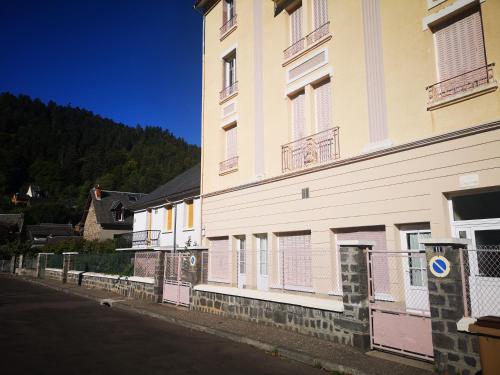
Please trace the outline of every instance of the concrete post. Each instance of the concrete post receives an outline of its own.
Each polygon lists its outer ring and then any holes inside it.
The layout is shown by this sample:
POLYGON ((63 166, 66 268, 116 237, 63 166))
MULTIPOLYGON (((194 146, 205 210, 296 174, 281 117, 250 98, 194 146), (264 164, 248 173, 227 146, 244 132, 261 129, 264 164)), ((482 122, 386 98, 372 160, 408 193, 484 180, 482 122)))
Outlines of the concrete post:
POLYGON ((154 282, 154 302, 162 302, 163 296, 164 272, 164 265, 165 253, 161 251, 155 251, 156 259, 155 265, 154 282))
MULTIPOLYGON (((344 327, 350 331, 353 339, 352 346, 365 351, 370 348, 370 336, 368 288, 367 251, 371 249, 374 244, 370 241, 337 241, 340 248, 340 258, 342 277, 342 285, 344 309, 344 314, 349 320, 349 327, 344 327)), ((343 322, 339 321, 338 323, 342 327, 343 322)))
POLYGON ((69 271, 74 269, 74 265, 75 255, 78 255, 78 252, 64 252, 63 255, 63 266, 62 283, 66 283, 67 282, 67 278, 68 272, 69 271))
POLYGON ((16 263, 16 257, 14 254, 12 257, 11 255, 10 271, 11 274, 15 273, 16 263))
POLYGON ((479 346, 477 337, 466 332, 457 331, 457 322, 465 316, 465 310, 462 277, 461 250, 467 247, 468 240, 453 239, 427 239, 420 241, 426 245, 426 250, 429 297, 432 326, 432 335, 435 361, 435 365, 440 372, 452 374, 476 374, 480 369, 479 346), (437 277, 431 271, 429 263, 434 256, 443 256, 450 262, 450 273, 444 277, 437 277))
POLYGON ((17 259, 17 263, 15 271, 15 273, 19 275, 21 274, 21 270, 23 267, 23 261, 24 255, 22 254, 20 255, 19 255, 17 259))
POLYGON ((49 255, 53 255, 53 253, 38 253, 36 272, 38 278, 44 278, 45 274, 45 270, 47 265, 48 257, 49 255))

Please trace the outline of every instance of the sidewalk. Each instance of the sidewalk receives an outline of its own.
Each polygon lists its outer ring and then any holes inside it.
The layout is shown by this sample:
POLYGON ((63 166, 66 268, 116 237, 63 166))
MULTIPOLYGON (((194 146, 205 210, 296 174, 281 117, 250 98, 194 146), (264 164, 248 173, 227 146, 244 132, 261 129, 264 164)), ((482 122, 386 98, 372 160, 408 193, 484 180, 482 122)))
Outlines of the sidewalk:
POLYGON ((15 277, 23 280, 61 291, 97 301, 115 308, 156 318, 194 330, 216 335, 234 341, 251 345, 274 355, 278 355, 336 373, 342 373, 356 375, 372 374, 377 375, 400 374, 410 375, 425 374, 432 374, 432 365, 410 360, 395 358, 398 362, 381 359, 382 354, 374 356, 365 354, 353 348, 333 343, 313 337, 299 334, 274 327, 198 312, 165 304, 156 304, 140 300, 129 299, 121 295, 96 289, 88 289, 74 285, 62 284, 58 281, 37 279, 26 277, 15 277), (424 367, 419 368, 405 364, 413 363, 424 367))

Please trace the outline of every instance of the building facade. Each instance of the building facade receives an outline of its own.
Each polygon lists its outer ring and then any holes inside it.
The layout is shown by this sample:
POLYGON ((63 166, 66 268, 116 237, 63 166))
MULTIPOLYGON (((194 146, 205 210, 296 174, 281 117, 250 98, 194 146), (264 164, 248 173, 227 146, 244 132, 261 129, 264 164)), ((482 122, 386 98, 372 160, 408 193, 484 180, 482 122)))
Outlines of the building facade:
MULTIPOLYGON (((500 59, 500 24, 495 20, 500 11, 499 0, 420 0, 416 1, 366 0, 347 1, 333 0, 220 0, 198 0, 196 6, 204 14, 202 116, 202 243, 209 248, 208 285, 196 287, 208 298, 216 293, 320 309, 343 314, 342 263, 339 250, 341 244, 370 243, 373 251, 409 252, 422 250, 420 242, 426 238, 468 238, 474 248, 500 245, 500 97, 494 63, 500 59)), ((419 311, 429 316, 428 305, 415 306, 411 303, 425 293, 426 262, 407 258, 399 264, 406 278, 394 286, 387 258, 374 266, 378 277, 374 297, 377 301, 401 301, 405 312, 419 311)))
POLYGON ((136 250, 143 249, 166 250, 200 249, 201 241, 201 212, 200 189, 200 164, 179 175, 136 202, 131 208, 134 212, 133 231, 131 238, 131 249, 136 250))
POLYGON ((145 194, 139 193, 121 192, 117 191, 103 190, 99 185, 91 189, 84 210, 81 221, 77 224, 76 229, 83 237, 86 240, 95 241, 93 240, 101 241, 113 239, 117 236, 132 230, 133 222, 133 213, 130 209, 131 205, 137 202, 145 194))

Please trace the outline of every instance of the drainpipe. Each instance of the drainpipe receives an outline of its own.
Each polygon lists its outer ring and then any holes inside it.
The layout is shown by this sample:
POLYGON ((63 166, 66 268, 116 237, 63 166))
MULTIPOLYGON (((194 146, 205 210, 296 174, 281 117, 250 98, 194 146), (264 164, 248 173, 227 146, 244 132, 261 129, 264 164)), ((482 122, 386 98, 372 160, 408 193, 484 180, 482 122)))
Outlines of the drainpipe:
POLYGON ((174 204, 173 209, 174 207, 174 226, 173 243, 173 247, 174 255, 176 252, 176 248, 177 248, 176 244, 177 226, 177 208, 178 204, 174 204))

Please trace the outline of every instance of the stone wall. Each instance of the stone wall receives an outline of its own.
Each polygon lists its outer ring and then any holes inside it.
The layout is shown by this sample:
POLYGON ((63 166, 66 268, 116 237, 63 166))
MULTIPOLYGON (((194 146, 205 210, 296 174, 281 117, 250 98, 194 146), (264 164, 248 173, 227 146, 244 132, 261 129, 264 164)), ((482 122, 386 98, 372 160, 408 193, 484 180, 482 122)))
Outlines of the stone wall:
POLYGON ((100 240, 101 238, 102 227, 97 221, 97 219, 94 205, 92 200, 89 209, 84 226, 84 232, 83 236, 85 240, 100 240))
POLYGON ((354 346, 354 338, 350 327, 351 322, 345 319, 343 313, 322 310, 268 301, 259 300, 236 296, 200 291, 193 291, 192 298, 192 308, 199 311, 216 314, 222 316, 231 317, 277 327, 296 332, 309 335, 339 343, 354 346))
POLYGON ((432 325, 432 335, 436 368, 441 372, 451 374, 476 374, 480 369, 479 349, 478 338, 472 334, 457 331, 457 322, 464 317, 464 310, 460 256, 460 250, 455 246, 427 246, 426 252, 427 262, 435 255, 443 255, 450 263, 451 269, 449 274, 443 278, 438 278, 428 271, 428 280, 429 296, 432 325))
POLYGON ((61 269, 51 269, 49 268, 44 270, 44 278, 49 279, 60 281, 62 282, 63 278, 63 270, 61 269))
POLYGON ((84 273, 80 276, 81 272, 70 272, 68 273, 67 282, 69 283, 79 285, 79 279, 81 276, 81 287, 92 289, 99 289, 116 293, 130 298, 148 300, 146 301, 156 302, 154 292, 154 284, 152 283, 141 282, 128 279, 124 277, 103 275, 102 277, 95 274, 90 274, 84 273))
POLYGON ((192 300, 192 308, 197 310, 273 326, 355 347, 362 350, 368 350, 370 345, 368 301, 366 255, 361 247, 341 247, 341 261, 343 289, 344 312, 341 313, 287 304, 203 291, 193 291, 192 300))

